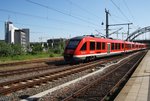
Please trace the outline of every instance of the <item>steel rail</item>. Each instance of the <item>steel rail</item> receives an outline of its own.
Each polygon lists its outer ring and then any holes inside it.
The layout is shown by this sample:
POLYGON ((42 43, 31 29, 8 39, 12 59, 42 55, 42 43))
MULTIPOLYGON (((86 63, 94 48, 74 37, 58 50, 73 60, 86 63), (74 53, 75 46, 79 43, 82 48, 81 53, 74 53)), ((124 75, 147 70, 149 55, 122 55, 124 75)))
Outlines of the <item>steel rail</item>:
POLYGON ((38 59, 30 60, 16 61, 12 62, 0 63, 0 67, 11 66, 15 66, 25 64, 30 64, 34 63, 47 62, 54 61, 63 60, 63 58, 48 58, 44 59, 38 59))
POLYGON ((99 63, 98 61, 100 60, 97 60, 97 61, 84 64, 76 66, 76 65, 71 67, 70 69, 70 67, 66 68, 62 68, 62 69, 56 71, 52 71, 51 73, 42 74, 34 77, 30 77, 25 79, 21 79, 19 80, 6 82, 0 83, 0 94, 4 94, 3 95, 13 92, 23 89, 30 87, 32 87, 36 85, 40 85, 41 83, 45 83, 49 81, 55 80, 55 79, 64 77, 65 76, 79 72, 92 68, 97 65, 110 61, 115 60, 113 59, 117 60, 115 59, 119 57, 115 57, 114 59, 114 57, 110 59, 105 59, 105 61, 103 60, 102 62, 102 59, 99 63), (10 87, 4 88, 3 87, 3 86, 7 86, 7 85, 10 87), (24 81, 26 81, 28 80, 31 82, 26 82, 24 81), (20 83, 20 82, 24 82, 26 83, 20 83), (41 78, 43 79, 40 79, 41 78), (38 79, 40 80, 37 80, 38 79), (15 84, 16 83, 18 84, 15 84), (16 85, 13 85, 14 84, 16 85))
POLYGON ((122 66, 129 62, 130 60, 134 58, 135 57, 132 57, 125 62, 120 65, 109 72, 108 72, 102 76, 98 79, 97 79, 89 84, 83 87, 72 94, 61 101, 71 101, 75 98, 77 98, 77 97, 85 92, 90 88, 96 85, 103 80, 105 80, 107 76, 111 75, 113 73, 117 70, 122 66))
POLYGON ((128 79, 129 79, 136 68, 139 64, 146 54, 147 52, 140 57, 140 58, 131 68, 122 78, 123 79, 119 80, 119 82, 105 95, 101 101, 106 101, 107 98, 107 101, 109 101, 115 98, 119 91, 120 90, 121 90, 126 83, 128 79))

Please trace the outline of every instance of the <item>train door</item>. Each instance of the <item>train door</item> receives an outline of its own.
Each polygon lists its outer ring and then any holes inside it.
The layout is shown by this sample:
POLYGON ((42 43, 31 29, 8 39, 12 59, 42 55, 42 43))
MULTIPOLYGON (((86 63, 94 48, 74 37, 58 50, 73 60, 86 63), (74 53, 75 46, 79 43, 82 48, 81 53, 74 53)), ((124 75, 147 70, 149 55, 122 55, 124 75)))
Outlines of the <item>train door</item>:
POLYGON ((111 47, 110 49, 110 43, 107 43, 107 53, 111 53, 110 52, 111 47))

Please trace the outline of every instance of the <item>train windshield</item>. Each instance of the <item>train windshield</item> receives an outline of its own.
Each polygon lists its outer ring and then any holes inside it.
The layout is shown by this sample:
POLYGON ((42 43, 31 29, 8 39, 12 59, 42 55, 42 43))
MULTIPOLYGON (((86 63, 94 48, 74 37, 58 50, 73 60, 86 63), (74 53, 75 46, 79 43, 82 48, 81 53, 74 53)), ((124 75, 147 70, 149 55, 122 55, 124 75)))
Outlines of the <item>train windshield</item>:
POLYGON ((68 44, 66 48, 67 49, 76 49, 77 46, 81 40, 77 39, 79 40, 75 39, 77 40, 73 39, 71 39, 68 44))

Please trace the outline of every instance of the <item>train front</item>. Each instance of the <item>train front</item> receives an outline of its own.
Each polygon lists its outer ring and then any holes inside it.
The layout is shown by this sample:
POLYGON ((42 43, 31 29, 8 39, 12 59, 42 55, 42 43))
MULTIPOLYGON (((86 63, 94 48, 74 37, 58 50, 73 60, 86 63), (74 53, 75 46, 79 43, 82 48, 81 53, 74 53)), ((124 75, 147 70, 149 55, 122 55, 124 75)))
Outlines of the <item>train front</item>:
POLYGON ((79 44, 82 39, 83 38, 77 37, 70 39, 67 44, 64 52, 64 58, 66 62, 71 62, 78 61, 78 59, 74 57, 75 53, 76 50, 79 44))

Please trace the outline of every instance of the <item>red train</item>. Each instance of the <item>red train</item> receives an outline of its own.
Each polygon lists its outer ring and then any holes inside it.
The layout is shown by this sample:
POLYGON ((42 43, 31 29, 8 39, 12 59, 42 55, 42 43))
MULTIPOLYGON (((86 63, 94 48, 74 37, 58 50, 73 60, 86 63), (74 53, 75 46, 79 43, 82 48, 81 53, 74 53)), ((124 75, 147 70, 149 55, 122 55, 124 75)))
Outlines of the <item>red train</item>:
POLYGON ((117 40, 102 38, 91 36, 78 36, 80 37, 75 37, 70 39, 67 43, 64 53, 64 57, 65 61, 74 61, 89 60, 94 59, 99 57, 103 57, 113 55, 120 54, 128 52, 136 51, 139 50, 146 49, 146 44, 131 42, 121 40, 117 40))

